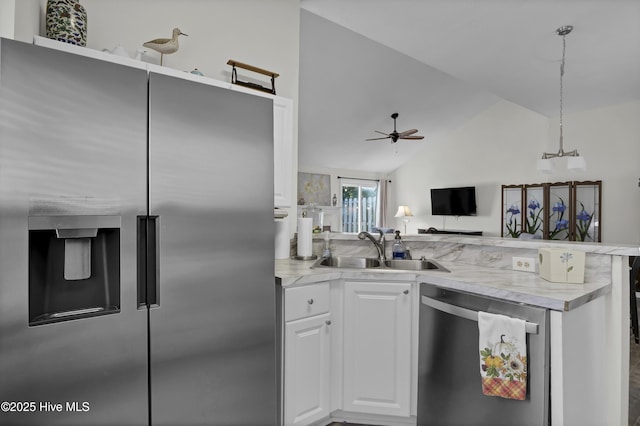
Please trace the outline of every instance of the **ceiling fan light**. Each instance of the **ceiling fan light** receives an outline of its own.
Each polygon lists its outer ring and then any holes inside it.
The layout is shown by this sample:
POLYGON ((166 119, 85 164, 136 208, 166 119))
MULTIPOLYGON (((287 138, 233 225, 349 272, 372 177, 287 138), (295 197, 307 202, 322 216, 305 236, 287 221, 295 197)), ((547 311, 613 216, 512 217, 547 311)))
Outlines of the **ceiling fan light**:
POLYGON ((578 156, 573 156, 571 157, 567 157, 567 169, 574 172, 581 172, 586 171, 586 161, 584 157, 578 156))
POLYGON ((549 174, 553 172, 554 168, 554 164, 552 160, 550 159, 538 159, 537 162, 537 170, 542 173, 549 174))

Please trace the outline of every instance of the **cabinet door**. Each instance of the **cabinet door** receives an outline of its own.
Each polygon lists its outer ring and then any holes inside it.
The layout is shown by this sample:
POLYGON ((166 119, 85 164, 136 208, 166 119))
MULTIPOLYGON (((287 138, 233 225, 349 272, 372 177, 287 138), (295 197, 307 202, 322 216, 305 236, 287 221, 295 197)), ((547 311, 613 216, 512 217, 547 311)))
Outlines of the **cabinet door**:
POLYGON ((331 320, 330 312, 286 323, 285 330, 284 380, 285 384, 284 397, 284 422, 285 426, 294 425, 307 425, 329 416, 330 355, 330 340, 329 336, 331 320))
POLYGON ((291 183, 293 179, 292 173, 293 161, 293 103, 291 99, 276 97, 273 100, 274 126, 274 206, 279 207, 291 207, 292 191, 291 183))
POLYGON ((412 299, 410 283, 345 282, 344 335, 344 383, 343 409, 347 411, 386 415, 409 416, 410 412, 411 374, 411 322, 412 299))

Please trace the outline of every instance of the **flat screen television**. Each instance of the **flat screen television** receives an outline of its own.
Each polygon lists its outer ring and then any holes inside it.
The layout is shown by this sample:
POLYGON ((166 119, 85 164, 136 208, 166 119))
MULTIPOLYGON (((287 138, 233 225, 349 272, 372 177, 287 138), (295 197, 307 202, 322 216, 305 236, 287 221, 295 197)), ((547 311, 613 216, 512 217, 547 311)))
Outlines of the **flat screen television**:
POLYGON ((476 193, 474 185, 469 187, 445 188, 431 188, 431 201, 432 215, 467 216, 477 215, 476 206, 476 193))

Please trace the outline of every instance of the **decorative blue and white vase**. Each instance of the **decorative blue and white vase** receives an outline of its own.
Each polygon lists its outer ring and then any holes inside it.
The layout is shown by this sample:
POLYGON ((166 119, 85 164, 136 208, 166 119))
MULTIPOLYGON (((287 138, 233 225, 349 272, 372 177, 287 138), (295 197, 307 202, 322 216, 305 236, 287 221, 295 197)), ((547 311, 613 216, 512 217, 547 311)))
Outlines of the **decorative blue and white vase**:
POLYGON ((48 0, 46 10, 46 37, 52 39, 80 46, 86 46, 87 32, 87 15, 85 10, 78 0, 48 0))

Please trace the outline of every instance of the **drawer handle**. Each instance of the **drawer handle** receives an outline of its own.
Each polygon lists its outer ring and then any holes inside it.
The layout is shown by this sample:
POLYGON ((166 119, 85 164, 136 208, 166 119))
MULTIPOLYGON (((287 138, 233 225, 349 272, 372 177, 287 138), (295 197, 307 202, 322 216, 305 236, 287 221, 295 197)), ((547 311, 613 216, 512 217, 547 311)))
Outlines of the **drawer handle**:
POLYGON ((402 292, 406 295, 409 294, 409 290, 405 290, 402 292))
POLYGON ((310 305, 311 305, 315 302, 314 301, 311 297, 311 299, 308 299, 307 303, 310 305))
POLYGON ((331 323, 331 320, 327 320, 325 321, 326 325, 331 325, 332 321, 331 323))

